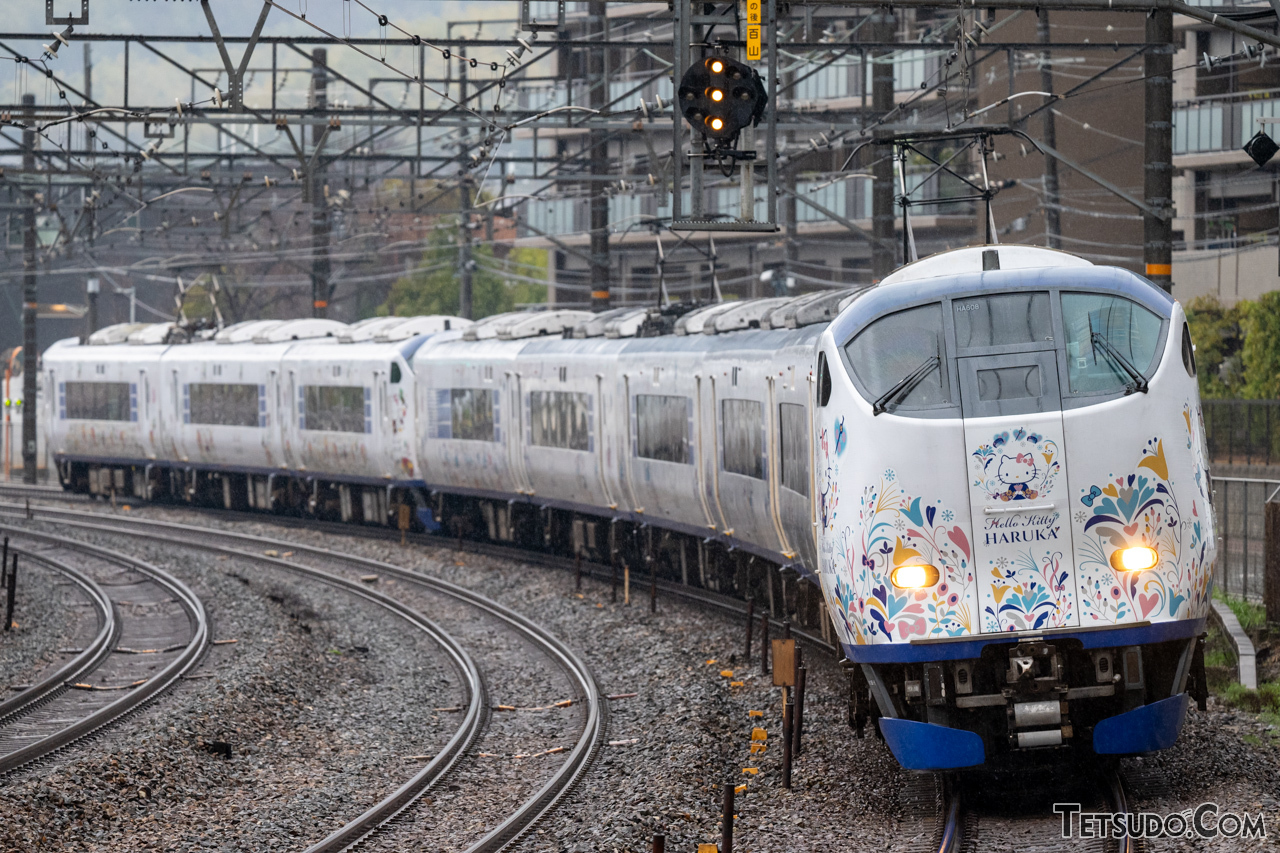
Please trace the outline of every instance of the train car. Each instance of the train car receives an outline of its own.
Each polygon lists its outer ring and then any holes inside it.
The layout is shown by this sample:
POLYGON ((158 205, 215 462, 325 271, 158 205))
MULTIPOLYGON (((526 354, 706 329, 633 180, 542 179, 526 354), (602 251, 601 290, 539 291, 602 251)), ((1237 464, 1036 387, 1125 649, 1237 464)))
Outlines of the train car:
POLYGON ((92 492, 102 470, 139 465, 223 485, 220 490, 183 489, 153 496, 384 524, 410 506, 415 525, 672 573, 684 581, 757 599, 839 644, 853 678, 853 719, 872 718, 904 767, 938 769, 1060 758, 1065 751, 1122 755, 1168 747, 1181 729, 1189 682, 1203 685, 1200 648, 1216 552, 1193 350, 1182 307, 1144 278, 1055 251, 1017 245, 955 250, 910 264, 871 288, 685 308, 622 309, 599 315, 561 309, 490 317, 470 326, 456 318, 374 319, 312 338, 318 321, 264 322, 218 333, 239 342, 172 345, 56 346, 46 356, 46 370, 59 381, 112 363, 102 382, 139 382, 146 400, 156 364, 207 374, 222 364, 243 385, 245 433, 256 402, 260 443, 187 432, 187 406, 158 407, 160 445, 126 420, 109 442, 76 444, 96 423, 59 419, 55 446, 65 486, 92 492))
POLYGON ((381 318, 352 327, 330 320, 252 321, 236 324, 203 339, 189 340, 168 323, 142 327, 114 327, 95 334, 83 348, 76 339, 58 343, 45 356, 49 380, 70 383, 70 406, 63 405, 50 421, 63 483, 90 493, 172 498, 249 509, 331 509, 337 518, 387 524, 389 511, 388 489, 417 485, 415 402, 410 361, 415 350, 435 332, 471 324, 457 317, 381 318), (131 407, 125 407, 121 376, 136 373, 139 379, 130 385, 131 407), (99 412, 78 403, 80 397, 101 403, 99 412))
POLYGON ((160 359, 166 348, 167 324, 121 324, 95 332, 83 345, 76 337, 56 342, 42 355, 45 386, 51 390, 50 418, 45 432, 63 482, 93 494, 135 494, 140 497, 148 495, 141 472, 148 471, 163 454, 163 421, 159 391, 160 359), (117 463, 107 468, 98 463, 105 458, 117 463))
POLYGON ((1181 305, 1137 275, 1047 250, 1004 246, 950 252, 902 268, 855 302, 824 331, 819 344, 815 449, 820 492, 819 541, 823 588, 847 657, 861 669, 881 716, 880 727, 897 757, 908 768, 978 766, 997 756, 1071 744, 1105 755, 1165 748, 1177 739, 1187 702, 1186 686, 1207 612, 1216 549, 1193 350, 1181 305))

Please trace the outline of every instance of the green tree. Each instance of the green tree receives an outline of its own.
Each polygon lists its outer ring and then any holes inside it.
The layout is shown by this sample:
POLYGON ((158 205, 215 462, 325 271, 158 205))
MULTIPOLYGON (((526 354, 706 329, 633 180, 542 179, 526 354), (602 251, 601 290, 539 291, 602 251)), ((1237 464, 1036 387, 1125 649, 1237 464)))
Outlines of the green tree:
POLYGON ((1250 399, 1280 399, 1280 292, 1273 291, 1264 294, 1255 302, 1247 304, 1242 323, 1244 382, 1241 396, 1250 399))
POLYGON ((1241 352, 1241 325, 1248 303, 1242 302, 1231 308, 1226 308, 1213 295, 1203 295, 1191 300, 1185 307, 1192 340, 1196 347, 1196 357, 1200 394, 1205 399, 1231 398, 1239 396, 1244 384, 1244 373, 1241 352))
MULTIPOLYGON (((440 314, 457 315, 460 304, 460 262, 461 248, 458 244, 458 224, 455 222, 434 231, 417 269, 396 281, 392 286, 386 302, 379 307, 378 313, 384 315, 410 316, 440 314)), ((536 265, 531 262, 540 253, 543 257, 541 269, 545 270, 545 253, 534 250, 512 250, 507 263, 497 258, 490 244, 478 243, 471 248, 475 267, 472 274, 473 315, 475 319, 512 310, 515 305, 546 301, 546 287, 517 280, 510 282, 504 272, 510 266, 513 273, 523 277, 537 278, 536 265), (514 265, 508 262, 519 253, 523 263, 514 265)))

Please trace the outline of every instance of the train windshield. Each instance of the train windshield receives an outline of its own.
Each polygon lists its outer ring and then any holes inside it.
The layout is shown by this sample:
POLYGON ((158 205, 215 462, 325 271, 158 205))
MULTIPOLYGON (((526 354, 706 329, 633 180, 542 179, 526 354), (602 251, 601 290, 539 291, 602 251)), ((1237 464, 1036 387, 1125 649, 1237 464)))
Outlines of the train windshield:
POLYGON ((1153 368, 1161 340, 1162 321, 1156 314, 1125 298, 1095 293, 1062 293, 1062 308, 1070 392, 1074 394, 1109 392, 1142 385, 1153 368))
POLYGON ((880 318, 855 337, 846 347, 849 360, 858 378, 874 399, 879 410, 928 408, 949 402, 949 385, 943 347, 943 318, 941 306, 936 303, 899 312, 880 318))

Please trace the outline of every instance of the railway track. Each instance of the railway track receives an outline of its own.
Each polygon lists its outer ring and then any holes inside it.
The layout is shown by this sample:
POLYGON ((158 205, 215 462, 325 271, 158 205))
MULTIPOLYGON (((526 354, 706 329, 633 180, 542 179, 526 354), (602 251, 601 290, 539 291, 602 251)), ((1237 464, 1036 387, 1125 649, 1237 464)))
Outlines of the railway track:
POLYGON ((98 628, 89 641, 69 661, 0 705, 0 774, 9 773, 64 748, 135 711, 171 687, 200 660, 210 644, 208 621, 201 601, 185 584, 157 567, 115 551, 28 530, 13 534, 13 548, 67 577, 81 589, 97 612, 98 628))
MULTIPOLYGON (((563 673, 574 691, 569 705, 582 710, 581 731, 564 760, 537 790, 465 848, 470 853, 502 850, 534 827, 579 781, 603 743, 608 711, 589 669, 572 650, 530 620, 496 602, 451 583, 384 563, 302 544, 191 525, 98 513, 24 505, 0 505, 0 513, 58 524, 98 534, 120 534, 223 554, 317 577, 363 595, 408 607, 361 584, 358 577, 374 572, 467 607, 474 621, 478 612, 483 620, 495 621, 541 653, 563 673), (263 552, 293 552, 290 561, 263 552)), ((414 805, 458 767, 473 745, 483 737, 488 720, 484 681, 473 671, 466 722, 445 751, 392 794, 308 849, 309 853, 342 850, 361 842, 376 843, 386 836, 390 844, 424 815, 414 805)), ((475 796, 492 798, 492 790, 475 790, 475 796)))
MULTIPOLYGON (((407 542, 437 551, 445 549, 474 553, 546 567, 572 571, 580 568, 584 576, 609 583, 615 572, 614 567, 584 559, 580 562, 558 554, 476 539, 457 540, 438 535, 408 532, 404 535, 407 542)), ((397 543, 401 541, 401 533, 384 527, 327 521, 321 519, 179 504, 153 504, 159 508, 194 511, 227 521, 272 525, 397 543)), ((659 578, 656 585, 659 593, 686 601, 708 609, 736 616, 746 614, 746 601, 735 597, 659 578)), ((7 495, 27 499, 50 500, 101 508, 104 515, 106 504, 56 488, 0 483, 0 497, 7 495)), ((791 625, 790 633, 811 647, 841 657, 839 648, 816 633, 791 625)), ((0 506, 12 511, 35 510, 40 504, 25 503, 0 506)), ((770 618, 774 628, 782 628, 783 620, 770 618)))
POLYGON ((1062 837, 1062 815, 1052 811, 1053 802, 1079 802, 1085 811, 1128 814, 1128 803, 1120 771, 1113 767, 1090 769, 1081 777, 1051 781, 1048 786, 1038 783, 999 801, 981 795, 984 790, 1018 791, 1018 786, 1007 784, 984 786, 969 776, 937 777, 938 798, 937 827, 931 848, 939 853, 977 853, 981 851, 1016 851, 1020 853, 1062 853, 1066 851, 1093 851, 1097 853, 1141 853, 1141 843, 1129 838, 1080 839, 1062 837))

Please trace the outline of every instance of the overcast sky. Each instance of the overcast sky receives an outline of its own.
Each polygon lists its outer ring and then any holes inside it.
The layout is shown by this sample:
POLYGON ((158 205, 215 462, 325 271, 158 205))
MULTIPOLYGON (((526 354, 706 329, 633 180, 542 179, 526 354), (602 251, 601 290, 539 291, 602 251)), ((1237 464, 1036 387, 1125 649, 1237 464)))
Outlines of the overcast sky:
MULTIPOLYGON (((449 21, 481 22, 453 29, 454 36, 511 38, 518 9, 517 0, 364 0, 369 7, 404 28, 427 39, 446 36, 449 21)), ((90 24, 76 28, 76 33, 160 35, 208 35, 209 29, 199 3, 194 0, 90 0, 90 24)), ((136 44, 130 48, 130 105, 171 107, 175 98, 191 99, 191 81, 171 64, 136 44)), ((381 32, 375 16, 350 0, 283 0, 281 6, 334 34, 376 38, 381 32), (343 22, 344 7, 349 10, 350 23, 343 22)), ((44 0, 5 0, 6 32, 39 35, 35 40, 0 38, 12 51, 38 58, 55 27, 44 24, 44 0)), ((58 100, 57 91, 28 67, 13 61, 10 52, 0 50, 0 100, 15 104, 23 92, 35 93, 39 104, 58 100)), ((114 45, 94 42, 92 49, 94 100, 105 103, 120 103, 123 85, 123 49, 114 45)), ((248 36, 263 4, 257 0, 212 0, 211 4, 221 32, 227 36, 248 36)), ((176 61, 194 68, 219 68, 222 64, 213 45, 154 42, 155 47, 176 61)), ((330 47, 329 61, 336 69, 362 82, 373 76, 393 76, 377 62, 340 47, 330 47)), ((83 85, 83 45, 72 35, 70 49, 62 48, 50 65, 55 74, 77 89, 83 85)), ((296 37, 300 40, 320 33, 277 8, 271 10, 263 34, 296 37)), ((388 48, 387 64, 410 73, 416 73, 416 58, 410 48, 388 48)), ((257 97, 269 100, 270 91, 259 75, 247 93, 251 105, 257 97)), ((79 0, 54 0, 56 15, 79 13, 79 0)), ((429 51, 425 76, 442 76, 443 61, 429 51)), ((282 48, 280 54, 282 66, 303 67, 303 58, 282 48)), ((270 66, 270 48, 257 49, 251 67, 270 66)), ((230 46, 232 61, 238 61, 242 45, 230 46)), ((205 87, 197 87, 196 99, 209 97, 205 87)))

